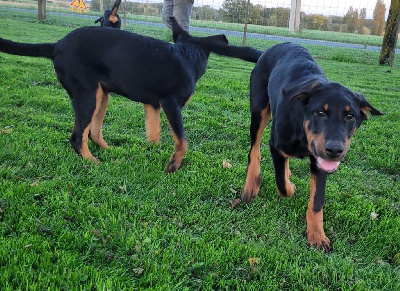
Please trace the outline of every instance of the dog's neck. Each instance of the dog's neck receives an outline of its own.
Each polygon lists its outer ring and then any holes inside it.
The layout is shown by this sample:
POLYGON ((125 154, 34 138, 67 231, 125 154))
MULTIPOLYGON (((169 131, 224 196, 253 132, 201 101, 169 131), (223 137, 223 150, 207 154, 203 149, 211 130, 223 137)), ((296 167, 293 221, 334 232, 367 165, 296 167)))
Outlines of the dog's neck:
POLYGON ((205 52, 199 45, 193 43, 189 43, 183 42, 185 43, 175 43, 175 49, 176 53, 181 57, 182 62, 187 64, 186 68, 191 68, 195 73, 197 77, 197 80, 201 78, 204 74, 206 70, 209 53, 205 52))

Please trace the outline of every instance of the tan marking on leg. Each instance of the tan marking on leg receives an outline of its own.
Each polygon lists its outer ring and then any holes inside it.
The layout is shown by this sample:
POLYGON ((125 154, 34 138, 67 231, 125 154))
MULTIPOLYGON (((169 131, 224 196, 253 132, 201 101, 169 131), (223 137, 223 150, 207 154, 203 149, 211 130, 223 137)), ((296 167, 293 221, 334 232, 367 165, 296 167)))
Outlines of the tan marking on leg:
POLYGON ((100 85, 96 93, 96 109, 94 115, 93 114, 90 130, 90 139, 95 143, 106 150, 108 147, 107 143, 104 141, 102 133, 102 126, 103 122, 106 112, 109 100, 109 94, 104 92, 101 88, 100 85))
MULTIPOLYGON (((95 124, 95 127, 94 132, 98 135, 99 131, 101 132, 101 125, 99 130, 99 121, 96 118, 100 110, 100 108, 104 109, 104 115, 105 113, 106 105, 105 108, 102 108, 102 104, 104 93, 100 85, 99 86, 96 92, 96 106, 92 116, 91 121, 88 126, 84 129, 82 137, 82 142, 80 148, 80 152, 81 156, 85 159, 89 159, 90 160, 96 164, 100 164, 100 161, 92 155, 88 147, 88 143, 89 133, 91 133, 92 129, 92 125, 95 124)), ((103 119, 102 117, 101 120, 103 119)))
POLYGON ((185 105, 187 105, 190 101, 194 94, 193 94, 189 96, 189 98, 185 101, 185 105))
POLYGON ((90 127, 90 123, 86 129, 85 129, 83 133, 81 146, 80 149, 80 153, 82 157, 82 158, 87 159, 95 163, 96 164, 100 164, 100 162, 97 158, 92 155, 88 147, 88 138, 90 127))
POLYGON ((188 143, 186 139, 184 138, 179 139, 173 132, 173 136, 175 147, 175 151, 173 155, 172 155, 168 164, 165 172, 168 173, 172 173, 178 170, 181 164, 183 158, 186 152, 188 147, 188 143))
POLYGON ((316 247, 319 249, 324 249, 327 253, 330 249, 330 240, 326 236, 323 227, 323 207, 319 212, 315 213, 313 210, 314 201, 316 189, 316 176, 312 174, 310 176, 310 199, 308 203, 308 206, 306 214, 307 226, 307 234, 308 244, 316 247))
POLYGON ((160 124, 160 108, 159 108, 155 110, 153 106, 146 104, 144 104, 145 116, 145 122, 146 134, 148 141, 158 143, 160 142, 160 135, 161 131, 160 124))
POLYGON ((251 200, 252 198, 257 196, 260 188, 261 179, 260 170, 260 164, 261 158, 260 147, 263 133, 266 126, 270 118, 270 111, 268 106, 267 108, 263 109, 261 113, 261 119, 260 126, 258 130, 256 140, 252 147, 249 155, 250 159, 247 169, 246 181, 242 195, 242 200, 247 201, 251 200))
POLYGON ((295 184, 290 181, 290 177, 292 174, 289 167, 289 159, 286 159, 285 162, 285 185, 286 193, 285 197, 291 197, 294 193, 296 189, 295 184))

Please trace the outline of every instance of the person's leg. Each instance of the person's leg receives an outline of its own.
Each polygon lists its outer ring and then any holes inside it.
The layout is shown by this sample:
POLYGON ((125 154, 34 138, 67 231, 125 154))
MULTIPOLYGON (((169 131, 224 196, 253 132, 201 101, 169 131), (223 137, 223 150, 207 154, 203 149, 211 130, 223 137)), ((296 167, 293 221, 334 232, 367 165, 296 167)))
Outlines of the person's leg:
POLYGON ((194 0, 175 0, 174 3, 173 15, 176 19, 178 23, 185 31, 189 32, 190 22, 190 18, 193 4, 194 0))
POLYGON ((163 21, 168 28, 171 29, 172 25, 169 18, 172 16, 173 16, 174 6, 174 0, 164 0, 163 5, 162 11, 162 15, 161 16, 163 21))

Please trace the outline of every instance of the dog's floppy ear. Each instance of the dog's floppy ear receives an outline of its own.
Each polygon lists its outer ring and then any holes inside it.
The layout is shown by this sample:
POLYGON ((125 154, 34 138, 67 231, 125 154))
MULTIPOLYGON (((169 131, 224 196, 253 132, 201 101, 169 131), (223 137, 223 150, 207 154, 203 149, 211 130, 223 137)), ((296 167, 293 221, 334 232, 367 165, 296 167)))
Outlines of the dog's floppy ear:
POLYGON ((172 24, 172 28, 173 38, 174 43, 176 43, 190 37, 190 35, 182 28, 180 26, 176 20, 175 17, 172 16, 169 18, 172 24))
POLYGON ((302 100, 304 105, 308 104, 309 101, 313 94, 312 91, 317 90, 321 83, 319 80, 313 79, 315 80, 308 80, 295 86, 288 89, 283 88, 282 91, 282 96, 285 98, 289 99, 298 98, 302 100))
POLYGON ((363 95, 359 93, 355 93, 356 97, 360 100, 360 110, 362 115, 365 121, 367 118, 367 112, 369 112, 373 115, 383 115, 385 114, 381 112, 375 108, 367 101, 363 95))

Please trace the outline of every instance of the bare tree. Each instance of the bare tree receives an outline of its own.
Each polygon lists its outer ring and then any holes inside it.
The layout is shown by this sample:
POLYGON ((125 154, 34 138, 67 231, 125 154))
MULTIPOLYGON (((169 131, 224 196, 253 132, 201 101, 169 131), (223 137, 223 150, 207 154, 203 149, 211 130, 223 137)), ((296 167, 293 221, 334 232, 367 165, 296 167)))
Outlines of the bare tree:
POLYGON ((358 27, 357 29, 359 34, 363 34, 363 30, 365 25, 366 13, 366 8, 362 8, 360 11, 358 20, 358 27))
POLYGON ((376 35, 383 35, 384 31, 385 19, 385 15, 386 7, 383 1, 384 0, 377 0, 373 15, 373 21, 372 25, 371 34, 376 35))

